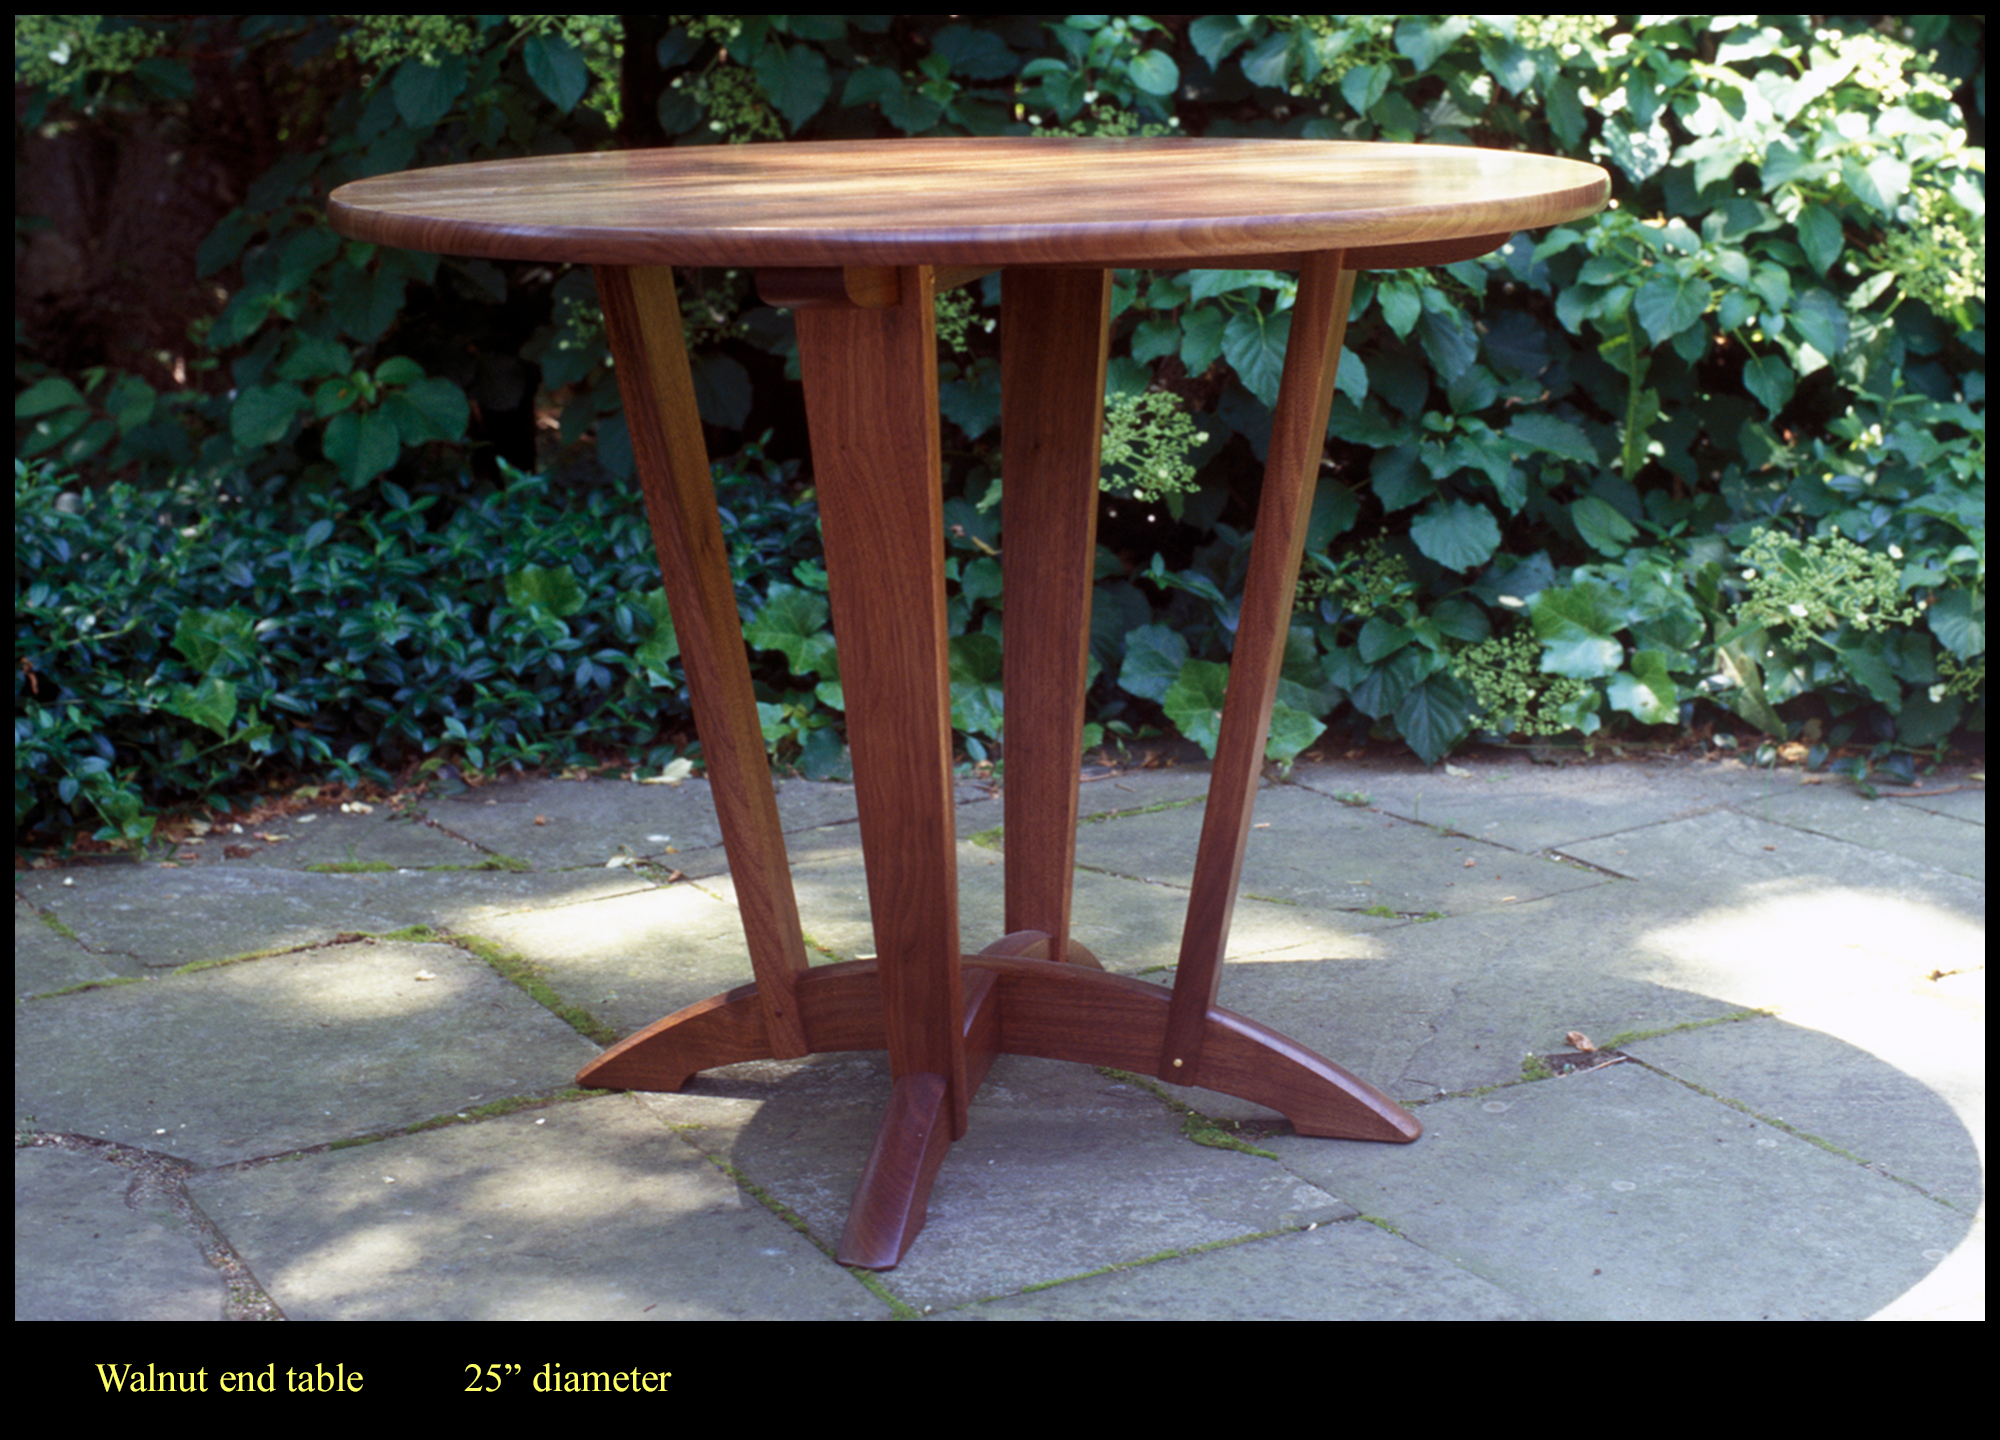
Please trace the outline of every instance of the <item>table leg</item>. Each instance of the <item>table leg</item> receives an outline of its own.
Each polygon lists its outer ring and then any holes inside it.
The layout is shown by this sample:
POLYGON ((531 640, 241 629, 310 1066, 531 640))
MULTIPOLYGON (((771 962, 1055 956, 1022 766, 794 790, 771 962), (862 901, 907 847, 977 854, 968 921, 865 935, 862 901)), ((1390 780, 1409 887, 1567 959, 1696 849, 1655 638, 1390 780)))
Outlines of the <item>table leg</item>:
POLYGON ((965 1133, 969 1098, 959 940, 932 270, 913 266, 899 271, 897 304, 872 307, 836 305, 794 311, 878 964, 882 1015, 895 1091, 853 1208, 841 1254, 853 1264, 879 1264, 888 1251, 899 1257, 922 1222, 921 1198, 947 1143, 965 1133))
MULTIPOLYGON (((1222 1088, 1206 1053, 1223 960, 1294 602, 1294 597, 1354 282, 1338 251, 1308 256, 1302 266, 1269 448, 1248 576, 1230 666, 1230 675, 1166 1033, 1154 1073, 1169 1081, 1222 1088)), ((1416 1120, 1365 1083, 1331 1066, 1335 1089, 1352 1095, 1356 1120, 1364 1132, 1379 1130, 1385 1118, 1407 1140, 1420 1133, 1416 1120)), ((1327 1096, 1336 1115, 1343 1105, 1340 1093, 1327 1096)))
POLYGON ((1005 870, 1007 940, 989 950, 1097 964, 1095 957, 1069 939, 1097 513, 1099 459, 1110 297, 1110 271, 1021 268, 1007 269, 1002 280, 1002 362, 1005 870))
MULTIPOLYGON (((809 1053, 793 990, 807 960, 708 462, 703 443, 671 270, 666 267, 598 267, 595 272, 635 454, 702 746, 759 992, 756 1007, 769 1055, 785 1059, 809 1053)), ((636 1087, 643 1082, 645 1046, 666 1020, 608 1051, 578 1076, 582 1086, 636 1087)))

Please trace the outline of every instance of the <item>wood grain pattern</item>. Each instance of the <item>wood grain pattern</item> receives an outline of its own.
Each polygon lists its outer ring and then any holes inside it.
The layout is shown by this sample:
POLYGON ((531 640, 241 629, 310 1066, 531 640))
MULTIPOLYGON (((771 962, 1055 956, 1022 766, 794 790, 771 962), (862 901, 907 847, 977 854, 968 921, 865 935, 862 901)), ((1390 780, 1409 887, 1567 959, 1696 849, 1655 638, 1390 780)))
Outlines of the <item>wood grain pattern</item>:
POLYGON ((897 277, 898 304, 884 308, 809 308, 796 313, 798 339, 838 654, 876 947, 884 962, 881 977, 892 1074, 929 1073, 946 1078, 954 1137, 963 1133, 968 1096, 962 1038, 949 1018, 962 1015, 951 760, 951 729, 932 277, 928 267, 907 267, 897 277))
POLYGON ((1052 137, 846 141, 690 147, 493 161, 358 180, 333 191, 328 216, 342 234, 374 243, 463 255, 612 265, 875 266, 914 264, 1164 266, 1275 260, 1331 249, 1346 250, 1350 269, 1438 263, 1495 248, 1514 232, 1579 218, 1603 208, 1609 177, 1597 166, 1557 158, 1463 147, 1294 140, 1052 137))
POLYGON ((1051 937, 1054 959, 1064 958, 1069 933, 1094 565, 1102 400, 1105 388, 1110 291, 1109 271, 1016 268, 1002 280, 1002 369, 1004 686, 1005 922, 1007 932, 1040 931, 1051 937))

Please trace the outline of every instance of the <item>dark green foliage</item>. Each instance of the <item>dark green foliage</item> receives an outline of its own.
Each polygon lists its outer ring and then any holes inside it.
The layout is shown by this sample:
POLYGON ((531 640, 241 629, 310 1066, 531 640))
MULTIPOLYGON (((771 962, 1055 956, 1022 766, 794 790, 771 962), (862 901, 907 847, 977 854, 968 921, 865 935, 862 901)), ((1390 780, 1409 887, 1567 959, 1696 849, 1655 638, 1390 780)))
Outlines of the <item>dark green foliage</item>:
MULTIPOLYGON (((384 481, 385 509, 372 514, 325 502, 316 513, 272 519, 256 505, 115 485, 85 492, 16 461, 16 825, 77 824, 94 808, 112 838, 145 839, 158 806, 177 799, 219 799, 257 769, 387 779, 443 752, 479 768, 570 765, 613 753, 656 766, 686 729, 688 714, 676 648, 644 517, 606 492, 560 497, 543 478, 516 476, 477 502, 445 507, 384 481)), ((807 550, 814 516, 762 471, 718 477, 739 569, 760 581, 807 550)), ((745 590, 745 615, 767 602, 745 590)))
MULTIPOLYGON (((256 763, 387 769, 448 750, 480 766, 570 758, 586 732, 608 744, 654 744, 666 699, 638 658, 657 616, 622 421, 587 272, 390 252, 341 241, 323 224, 324 193, 345 179, 419 165, 606 146, 920 134, 1171 133, 1470 143, 1593 158, 1612 172, 1615 209, 1458 266, 1361 277, 1270 751, 1286 760, 1329 731, 1394 735, 1431 762, 1472 736, 1684 724, 1713 704, 1774 737, 1924 748, 1984 723, 1984 19, 1612 17, 680 17, 633 55, 590 17, 29 17, 16 25, 23 137, 54 118, 189 106, 201 55, 290 78, 276 159, 202 245, 198 269, 229 298, 200 331, 184 386, 101 368, 60 374, 17 348, 17 451, 86 480, 77 514, 50 509, 47 471, 18 480, 17 689, 17 820, 88 801, 128 836, 160 797, 216 791, 256 763)), ((1169 724, 1210 745, 1295 281, 1273 272, 1147 272, 1117 277, 1091 702, 1095 737, 1169 724)), ((698 395, 718 454, 776 426, 760 484, 725 487, 768 738, 780 762, 837 774, 841 695, 812 523, 789 318, 761 306, 741 273, 683 276, 698 395)), ((955 720, 976 755, 999 733, 998 289, 992 277, 940 302, 955 720)))

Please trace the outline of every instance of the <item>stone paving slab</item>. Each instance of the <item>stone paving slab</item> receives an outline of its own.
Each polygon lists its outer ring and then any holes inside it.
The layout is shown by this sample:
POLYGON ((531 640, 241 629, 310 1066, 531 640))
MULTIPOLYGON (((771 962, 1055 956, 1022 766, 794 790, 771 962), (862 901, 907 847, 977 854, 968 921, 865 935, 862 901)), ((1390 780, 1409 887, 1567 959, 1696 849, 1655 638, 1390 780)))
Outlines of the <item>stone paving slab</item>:
MULTIPOLYGON (((1435 830, 1294 786, 1281 786, 1261 792, 1243 866, 1239 895, 1359 914, 1385 910, 1403 917, 1468 911, 1596 885, 1600 878, 1579 868, 1435 830)), ((1092 869, 1185 888, 1191 884, 1204 808, 1188 805, 1083 825, 1078 832, 1078 864, 1092 869)))
POLYGON ((1733 761, 1717 763, 1666 761, 1638 764, 1539 764, 1519 755, 1474 754, 1434 768, 1389 763, 1300 763, 1291 774, 1295 785, 1325 794, 1363 798, 1378 811, 1530 853, 1562 848, 1570 843, 1651 823, 1705 813, 1772 788, 1770 777, 1733 761))
POLYGON ((1869 1168, 1971 1214, 1981 1202, 1983 1177, 1973 1133, 1984 1132, 1984 1015, 1936 996, 1864 990, 1741 1023, 1673 1032, 1625 1044, 1625 1053, 1696 1088, 1816 1139, 1869 1168))
POLYGON ((1984 876, 1973 861, 1983 854, 1983 842, 1974 829, 1984 821, 1962 814, 1939 813, 1919 802, 1891 799, 1870 801, 1859 798, 1849 786, 1793 785, 1739 805, 1738 809, 1761 820, 1847 843, 1868 853, 1892 851, 1899 859, 1983 882, 1984 876))
MULTIPOLYGON (((303 873, 264 866, 151 864, 36 872, 16 878, 17 895, 47 916, 115 975, 133 977, 195 963, 323 943, 341 934, 386 934, 415 926, 476 927, 492 916, 651 889, 654 881, 633 872, 596 869, 578 874, 408 870, 349 874, 303 873)), ((50 990, 62 983, 52 972, 50 990)))
POLYGON ((297 1320, 666 1320, 887 1318, 890 1309, 629 1097, 609 1096, 270 1165, 207 1173, 190 1182, 192 1194, 225 1232, 288 1317, 297 1320))
POLYGON ((162 1190, 143 1185, 138 1173, 106 1162, 100 1155, 40 1147, 16 1149, 15 1301, 17 1318, 96 1321, 210 1321, 224 1318, 221 1291, 214 1271, 162 1190))
POLYGON ((1270 1236, 1148 1264, 1089 1275, 1037 1291, 1012 1295, 951 1311, 939 1318, 957 1321, 1029 1320, 1350 1321, 1388 1322, 1419 1318, 1449 1321, 1494 1321, 1550 1318, 1519 1297, 1358 1217, 1281 1236, 1270 1236))
POLYGON ((167 978, 119 985, 22 1007, 16 1018, 16 1126, 106 1138, 208 1164, 265 1156, 391 1129, 505 1097, 559 1091, 596 1052, 581 1036, 477 959, 452 946, 359 942, 299 951, 167 978))
MULTIPOLYGON (((544 996, 622 1034, 750 977, 707 787, 532 780, 429 801, 417 820, 322 811, 188 848, 192 858, 16 873, 17 1318, 244 1315, 264 1292, 291 1317, 1225 1318, 1983 1317, 1984 791, 1862 801, 1847 787, 1796 785, 1734 763, 1533 766, 1514 754, 1435 770, 1373 764, 1310 766, 1261 794, 1219 998, 1414 1104, 1427 1133, 1410 1147, 1298 1139, 1271 1113, 1231 1097, 1021 1057, 1002 1057, 937 1182, 930 1223, 902 1267, 868 1281, 830 1258, 889 1085, 881 1055, 841 1055, 717 1070, 674 1097, 576 1096, 570 1078, 597 1048, 523 989, 527 962, 544 996), (1624 1063, 1531 1083, 1523 1058, 1562 1048, 1570 1028, 1623 1045, 1624 1063), (1195 1144, 1180 1106, 1243 1129, 1265 1156, 1195 1144)), ((1170 985, 1208 775, 1187 766, 1110 773, 1082 785, 1076 934, 1114 969, 1170 985)), ((778 797, 815 961, 873 950, 850 786, 789 782, 778 797)), ((1004 807, 985 786, 962 786, 958 813, 962 933, 974 949, 1003 926, 1004 807)))
POLYGON ((1455 1098, 1424 1107, 1426 1137, 1410 1147, 1320 1144, 1286 1135, 1267 1142, 1292 1170, 1329 1188, 1418 1247, 1492 1282, 1550 1316, 1568 1319, 1851 1319, 1870 1315, 1922 1280, 1968 1237, 1972 1217, 1640 1065, 1625 1064, 1479 1097, 1455 1098))
MULTIPOLYGON (((877 1280, 887 1291, 917 1311, 935 1310, 1173 1251, 1351 1217, 1353 1209, 1266 1157, 1197 1143, 1183 1134, 1180 1120, 1146 1089, 1086 1067, 1019 1056, 1001 1056, 973 1102, 970 1127, 936 1181, 921 1245, 877 1280)), ((827 1248, 837 1247, 890 1084, 882 1055, 820 1056, 806 1063, 734 1066, 702 1078, 685 1095, 648 1097, 647 1104, 669 1123, 695 1126, 685 1136, 802 1218, 827 1248)))

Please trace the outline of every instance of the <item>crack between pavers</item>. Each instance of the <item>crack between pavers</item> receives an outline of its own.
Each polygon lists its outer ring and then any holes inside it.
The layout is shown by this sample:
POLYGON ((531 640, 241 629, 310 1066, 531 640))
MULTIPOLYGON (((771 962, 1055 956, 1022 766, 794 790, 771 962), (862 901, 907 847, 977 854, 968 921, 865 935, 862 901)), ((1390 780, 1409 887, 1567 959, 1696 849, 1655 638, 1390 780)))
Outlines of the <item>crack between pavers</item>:
POLYGON ((281 1321, 288 1318, 224 1235, 187 1193, 185 1180, 205 1169, 178 1157, 95 1137, 49 1132, 29 1131, 16 1133, 16 1148, 50 1148, 90 1155, 135 1174, 124 1197, 127 1208, 138 1212, 163 1202, 183 1224, 209 1267, 217 1274, 222 1286, 222 1318, 234 1321, 281 1321))

